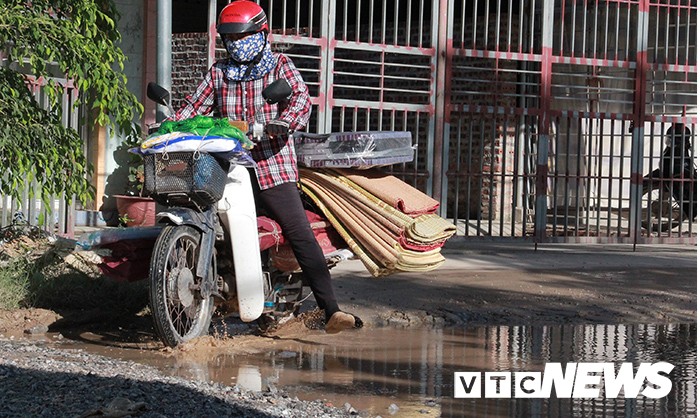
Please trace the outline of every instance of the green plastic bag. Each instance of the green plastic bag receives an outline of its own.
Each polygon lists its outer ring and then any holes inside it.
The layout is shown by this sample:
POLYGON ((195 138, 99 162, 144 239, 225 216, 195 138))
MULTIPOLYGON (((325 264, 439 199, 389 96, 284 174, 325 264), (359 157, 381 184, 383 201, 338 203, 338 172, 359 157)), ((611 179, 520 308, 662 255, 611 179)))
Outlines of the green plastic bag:
POLYGON ((235 127, 230 125, 227 118, 216 118, 208 116, 198 115, 198 116, 180 121, 166 121, 161 124, 158 130, 153 136, 166 134, 173 132, 184 132, 191 133, 202 136, 214 136, 238 139, 245 149, 251 149, 254 145, 248 138, 246 133, 235 127))

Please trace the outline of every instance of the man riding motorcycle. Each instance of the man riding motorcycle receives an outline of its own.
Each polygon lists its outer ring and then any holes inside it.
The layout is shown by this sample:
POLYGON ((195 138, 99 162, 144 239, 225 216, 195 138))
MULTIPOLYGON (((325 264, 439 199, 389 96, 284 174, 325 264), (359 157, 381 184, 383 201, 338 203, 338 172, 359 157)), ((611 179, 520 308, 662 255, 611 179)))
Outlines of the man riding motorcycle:
MULTIPOLYGON (((217 30, 229 56, 214 63, 194 92, 185 98, 185 103, 172 118, 177 121, 200 115, 215 113, 232 121, 245 121, 251 126, 256 124, 264 126, 264 135, 250 138, 257 144, 250 152, 257 165, 250 173, 257 204, 281 226, 284 236, 290 243, 295 256, 310 286, 319 307, 325 311, 327 334, 362 326, 362 321, 355 316, 340 310, 331 283, 331 278, 324 256, 307 219, 297 187, 298 174, 294 142, 289 132, 302 129, 308 123, 311 106, 308 89, 290 58, 283 54, 272 52, 268 38, 269 28, 266 14, 258 4, 247 0, 237 0, 224 7, 219 16, 217 30), (267 104, 262 95, 263 89, 277 79, 286 79, 293 92, 284 104, 267 104)), ((236 198, 227 184, 222 201, 234 202, 236 198)))

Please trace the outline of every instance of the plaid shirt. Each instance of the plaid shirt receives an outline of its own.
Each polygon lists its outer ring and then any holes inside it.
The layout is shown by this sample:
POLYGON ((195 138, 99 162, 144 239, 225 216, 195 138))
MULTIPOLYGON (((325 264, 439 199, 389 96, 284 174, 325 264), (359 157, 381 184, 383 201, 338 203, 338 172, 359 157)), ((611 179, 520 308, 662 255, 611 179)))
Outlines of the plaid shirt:
MULTIPOLYGON (((193 94, 186 97, 185 103, 172 119, 178 121, 198 115, 206 115, 215 111, 230 120, 245 120, 251 126, 256 120, 264 125, 276 118, 288 122, 291 131, 303 129, 309 120, 311 105, 307 87, 292 61, 285 54, 275 54, 277 59, 276 67, 261 79, 249 81, 238 81, 228 80, 225 75, 225 70, 228 64, 227 60, 217 61, 210 69, 193 94), (262 89, 280 77, 286 79, 292 88, 293 94, 286 108, 279 114, 277 105, 268 105, 262 97, 262 89)), ((292 136, 270 137, 266 135, 251 151, 252 158, 257 162, 256 173, 260 188, 264 190, 288 182, 296 182, 298 178, 297 162, 292 136)))

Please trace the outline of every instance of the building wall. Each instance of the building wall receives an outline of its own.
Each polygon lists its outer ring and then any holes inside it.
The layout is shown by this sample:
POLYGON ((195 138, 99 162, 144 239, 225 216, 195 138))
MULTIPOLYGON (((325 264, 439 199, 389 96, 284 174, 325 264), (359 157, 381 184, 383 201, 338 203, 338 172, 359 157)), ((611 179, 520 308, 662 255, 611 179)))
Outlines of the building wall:
POLYGON ((208 45, 208 38, 206 33, 177 33, 172 35, 172 91, 173 107, 176 111, 182 105, 186 96, 192 93, 207 71, 208 45))
MULTIPOLYGON (((95 208, 101 211, 106 224, 113 224, 118 216, 113 196, 125 192, 128 169, 125 163, 128 156, 120 147, 124 140, 122 136, 98 126, 94 130, 91 140, 92 160, 95 170, 93 182, 96 186, 96 197, 95 208)), ((138 0, 114 0, 121 17, 116 24, 122 36, 120 47, 127 58, 123 71, 127 78, 127 88, 143 103, 143 87, 146 82, 144 78, 144 57, 147 53, 145 38, 146 21, 145 7, 149 2, 138 0)))

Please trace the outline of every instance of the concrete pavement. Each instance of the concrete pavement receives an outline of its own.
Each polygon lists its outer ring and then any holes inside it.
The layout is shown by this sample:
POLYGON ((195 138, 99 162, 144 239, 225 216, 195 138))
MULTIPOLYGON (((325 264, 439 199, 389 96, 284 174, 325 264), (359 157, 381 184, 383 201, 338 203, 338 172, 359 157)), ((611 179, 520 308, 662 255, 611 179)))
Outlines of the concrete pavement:
POLYGON ((519 242, 457 241, 452 239, 442 251, 447 260, 439 269, 425 273, 399 273, 379 278, 372 278, 359 260, 352 260, 342 263, 332 271, 336 293, 342 309, 358 314, 371 325, 425 326, 516 325, 584 323, 682 323, 697 322, 697 247, 688 245, 638 246, 635 252, 632 245, 539 244, 536 251, 532 243, 519 242))
POLYGON ((635 250, 632 244, 538 244, 536 249, 534 243, 520 242, 494 242, 474 240, 469 240, 459 237, 449 241, 443 249, 442 254, 446 257, 447 261, 443 268, 458 268, 468 270, 541 270, 621 268, 644 269, 672 268, 698 268, 697 245, 637 245, 635 250))

